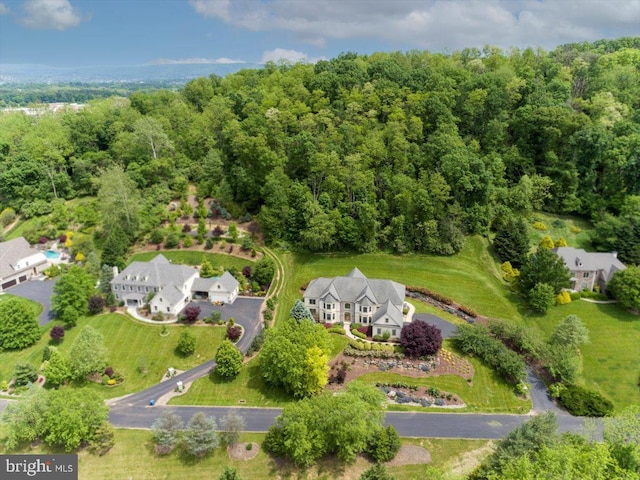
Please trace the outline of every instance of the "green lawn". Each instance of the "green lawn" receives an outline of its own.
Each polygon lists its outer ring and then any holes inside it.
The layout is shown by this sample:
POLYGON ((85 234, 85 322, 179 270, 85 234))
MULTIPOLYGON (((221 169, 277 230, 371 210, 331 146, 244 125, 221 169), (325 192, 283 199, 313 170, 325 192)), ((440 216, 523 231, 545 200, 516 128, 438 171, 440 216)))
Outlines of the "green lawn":
MULTIPOLYGON (((244 461, 230 459, 224 446, 218 447, 212 454, 200 459, 185 457, 177 451, 167 456, 155 456, 151 432, 144 430, 116 429, 115 446, 105 455, 100 457, 83 450, 78 453, 78 478, 82 480, 118 480, 127 478, 139 480, 175 479, 206 480, 217 478, 226 466, 236 468, 241 478, 248 480, 287 478, 313 480, 318 479, 353 480, 372 464, 363 457, 358 457, 353 464, 345 465, 330 457, 321 460, 317 465, 302 472, 287 462, 276 461, 260 448, 256 450, 257 454, 253 459, 244 461)), ((418 445, 431 452, 433 466, 448 468, 488 444, 485 440, 413 438, 402 438, 403 445, 418 445)), ((387 469, 398 480, 420 479, 426 465, 401 465, 387 469)), ((42 444, 34 447, 26 446, 12 453, 63 453, 42 444)), ((243 433, 240 442, 254 442, 259 445, 264 441, 265 434, 243 433)), ((0 427, 0 443, 5 435, 0 427)))
MULTIPOLYGON (((292 396, 279 388, 271 386, 264 382, 260 369, 260 355, 245 363, 239 375, 231 381, 215 376, 202 378, 194 382, 186 394, 171 399, 169 403, 173 405, 239 405, 269 407, 281 407, 294 400, 292 396)), ((331 356, 334 357, 344 349, 348 343, 348 337, 337 334, 331 334, 331 356)))
POLYGON ((5 235, 6 240, 10 240, 24 235, 24 232, 36 226, 40 220, 46 217, 34 217, 27 219, 20 219, 16 225, 9 231, 5 235))
POLYGON ((590 343, 581 347, 583 362, 582 383, 586 386, 602 393, 613 402, 617 410, 634 403, 640 403, 640 390, 638 383, 640 372, 640 317, 629 313, 616 304, 594 304, 579 300, 566 305, 552 307, 545 316, 528 316, 523 319, 524 324, 539 329, 547 338, 561 320, 568 315, 574 314, 581 318, 590 331, 590 343))
POLYGON ((161 254, 171 261, 175 263, 190 265, 201 265, 203 257, 208 259, 214 267, 222 267, 226 269, 234 267, 240 270, 245 266, 253 263, 252 259, 244 259, 230 255, 198 251, 182 250, 163 250, 158 251, 134 253, 128 260, 128 264, 134 261, 149 261, 159 254, 161 254))
POLYGON ((509 319, 519 319, 519 314, 515 296, 504 287, 497 264, 487 248, 488 241, 478 236, 467 239, 464 249, 458 255, 447 257, 420 255, 409 255, 399 256, 379 253, 359 255, 340 254, 320 255, 286 253, 281 255, 285 267, 286 285, 280 301, 278 320, 285 317, 296 299, 301 297, 300 287, 316 277, 327 276, 345 275, 356 265, 369 278, 385 278, 397 281, 406 285, 427 287, 450 297, 487 316, 509 319))
POLYGON ((42 313, 43 307, 42 305, 38 303, 31 300, 26 299, 7 293, 2 293, 0 296, 0 303, 13 299, 17 299, 22 303, 29 306, 33 311, 35 316, 38 317, 42 313))
MULTIPOLYGON (((84 325, 90 325, 102 333, 109 353, 110 365, 125 376, 125 382, 120 386, 107 388, 97 384, 89 384, 94 389, 105 398, 116 397, 141 390, 159 382, 168 367, 184 370, 194 367, 212 358, 217 347, 224 337, 225 329, 221 327, 205 326, 168 326, 169 336, 160 336, 161 326, 142 324, 120 314, 107 314, 99 316, 80 319, 77 326, 67 332, 63 341, 58 348, 65 354, 84 325), (177 355, 174 350, 180 333, 186 327, 197 337, 196 351, 193 355, 185 358, 177 355), (146 373, 141 373, 137 370, 140 365, 146 367, 146 373)), ((48 331, 57 322, 53 322, 48 325, 42 338, 37 344, 22 351, 0 352, 0 379, 9 379, 16 363, 24 360, 40 367, 43 349, 50 341, 48 331)))

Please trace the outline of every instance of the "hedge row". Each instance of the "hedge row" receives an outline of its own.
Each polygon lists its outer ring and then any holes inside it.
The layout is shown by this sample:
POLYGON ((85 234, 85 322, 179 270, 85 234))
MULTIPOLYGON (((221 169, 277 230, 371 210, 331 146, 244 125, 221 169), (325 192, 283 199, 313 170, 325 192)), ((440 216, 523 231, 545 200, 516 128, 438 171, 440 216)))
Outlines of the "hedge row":
POLYGON ((560 403, 574 416, 601 417, 609 415, 613 412, 613 404, 607 399, 598 393, 576 385, 569 385, 561 391, 559 398, 560 403))
POLYGON ((407 291, 422 294, 447 305, 451 305, 455 302, 453 300, 445 296, 426 288, 422 287, 407 286, 406 289, 407 291))
POLYGON ((459 325, 455 339, 460 349, 466 353, 472 353, 482 359, 485 363, 493 368, 506 380, 511 383, 515 384, 526 381, 527 376, 525 362, 519 355, 508 348, 499 340, 493 337, 486 328, 477 326, 465 325, 459 325))
POLYGON ((366 358, 398 359, 404 359, 404 354, 385 350, 359 350, 352 347, 348 347, 343 351, 344 355, 353 357, 366 358))

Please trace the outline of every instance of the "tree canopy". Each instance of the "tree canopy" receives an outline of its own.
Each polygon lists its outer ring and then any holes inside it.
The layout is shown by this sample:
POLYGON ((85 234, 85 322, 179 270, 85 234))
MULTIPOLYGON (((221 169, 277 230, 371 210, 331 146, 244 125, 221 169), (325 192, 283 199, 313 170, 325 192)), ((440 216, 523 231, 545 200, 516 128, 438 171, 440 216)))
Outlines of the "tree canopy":
POLYGON ((7 349, 19 349, 27 347, 38 341, 41 337, 42 333, 34 312, 22 299, 13 298, 0 303, 0 350, 7 349))

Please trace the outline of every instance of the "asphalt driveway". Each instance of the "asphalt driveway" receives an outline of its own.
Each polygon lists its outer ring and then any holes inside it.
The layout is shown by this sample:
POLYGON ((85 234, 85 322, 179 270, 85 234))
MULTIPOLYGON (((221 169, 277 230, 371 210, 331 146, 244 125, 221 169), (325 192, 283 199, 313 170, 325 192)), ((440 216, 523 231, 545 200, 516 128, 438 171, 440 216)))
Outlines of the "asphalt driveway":
POLYGON ((441 330, 442 338, 452 338, 455 334, 457 330, 456 325, 441 318, 431 314, 426 314, 423 313, 419 314, 414 314, 414 319, 422 321, 435 326, 441 330))
POLYGON ((54 319, 54 315, 51 309, 51 297, 53 293, 53 288, 57 280, 57 278, 50 280, 32 280, 12 287, 5 292, 7 293, 34 301, 43 305, 43 310, 39 318, 39 322, 42 327, 54 319))
POLYGON ((237 346, 242 352, 246 353, 253 339, 262 329, 262 322, 259 317, 260 307, 264 301, 264 297, 237 297, 233 304, 215 305, 206 300, 190 302, 185 308, 194 305, 200 307, 201 312, 198 318, 201 319, 210 316, 213 310, 221 312, 221 318, 226 321, 230 318, 234 318, 235 323, 241 325, 244 329, 244 333, 241 339, 238 341, 237 346))

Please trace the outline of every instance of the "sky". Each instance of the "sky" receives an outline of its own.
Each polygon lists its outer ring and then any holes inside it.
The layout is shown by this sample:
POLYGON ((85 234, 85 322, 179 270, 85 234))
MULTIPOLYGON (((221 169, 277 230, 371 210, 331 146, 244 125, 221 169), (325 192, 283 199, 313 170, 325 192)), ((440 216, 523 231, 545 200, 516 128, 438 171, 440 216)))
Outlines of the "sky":
POLYGON ((39 64, 70 67, 110 65, 137 65, 159 63, 259 63, 281 60, 314 62, 349 51, 367 54, 377 51, 405 51, 414 49, 449 52, 468 47, 542 47, 548 50, 565 43, 640 35, 640 0, 0 0, 0 64, 39 64))

